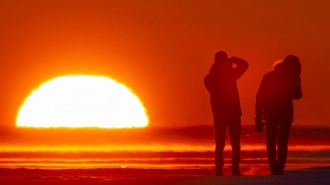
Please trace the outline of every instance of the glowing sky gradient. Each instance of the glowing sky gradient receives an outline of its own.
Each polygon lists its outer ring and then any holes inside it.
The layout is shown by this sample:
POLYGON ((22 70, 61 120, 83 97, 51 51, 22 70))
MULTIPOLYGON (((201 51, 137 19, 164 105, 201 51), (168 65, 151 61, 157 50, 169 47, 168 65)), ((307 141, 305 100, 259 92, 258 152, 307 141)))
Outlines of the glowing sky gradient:
POLYGON ((263 74, 270 70, 273 62, 290 54, 298 55, 303 63, 302 84, 304 97, 295 103, 295 125, 318 125, 329 126, 328 108, 330 100, 328 84, 329 73, 330 27, 330 17, 328 9, 330 1, 268 1, 256 0, 252 1, 186 0, 146 0, 142 1, 100 0, 91 1, 85 0, 61 0, 55 1, 33 0, 29 1, 19 0, 2 0, 0 4, 0 20, 1 24, 0 35, 0 76, 1 80, 0 103, 0 126, 13 126, 19 107, 34 88, 55 77, 73 74, 82 74, 108 76, 125 84, 132 88, 148 110, 151 125, 159 126, 212 124, 212 115, 207 92, 203 84, 203 79, 212 64, 214 53, 220 49, 226 50, 230 56, 234 55, 249 61, 250 67, 244 76, 238 82, 243 113, 242 124, 253 124, 255 95, 263 74))

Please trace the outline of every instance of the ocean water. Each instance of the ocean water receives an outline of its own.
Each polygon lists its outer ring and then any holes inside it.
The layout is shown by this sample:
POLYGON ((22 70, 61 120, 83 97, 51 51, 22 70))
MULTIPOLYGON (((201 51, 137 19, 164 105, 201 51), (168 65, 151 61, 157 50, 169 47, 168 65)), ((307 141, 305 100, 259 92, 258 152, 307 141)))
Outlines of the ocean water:
MULTIPOLYGON (((48 146, 4 146, 0 147, 0 168, 28 168, 51 169, 58 169, 79 168, 83 169, 90 168, 132 168, 155 169, 214 169, 214 155, 213 146, 206 147, 200 146, 188 146, 184 145, 180 146, 144 145, 140 146, 48 146)), ((287 169, 330 166, 330 146, 290 146, 288 155, 287 164, 287 169)), ((241 156, 241 167, 268 167, 267 154, 262 145, 254 145, 244 146, 243 144, 241 156)), ((225 158, 225 167, 230 167, 231 161, 231 151, 229 145, 225 150, 224 154, 225 158)))
MULTIPOLYGON (((193 127, 191 128, 175 128, 165 129, 161 128, 128 130, 108 130, 90 129, 92 130, 76 129, 67 130, 63 129, 12 129, 2 130, 0 138, 0 168, 13 169, 21 168, 32 169, 120 169, 187 170, 199 171, 200 174, 209 173, 213 173, 214 165, 214 139, 212 127, 193 127)), ((323 134, 325 128, 314 128, 314 132, 309 128, 298 128, 293 130, 290 140, 286 169, 297 169, 315 167, 323 167, 330 166, 330 153, 329 136, 323 134)), ((245 137, 246 133, 251 133, 251 128, 242 128, 241 168, 246 169, 267 169, 268 165, 264 134, 258 134, 252 138, 245 137)), ((230 169, 231 161, 231 154, 230 141, 228 137, 226 147, 224 152, 225 160, 225 168, 230 169)))

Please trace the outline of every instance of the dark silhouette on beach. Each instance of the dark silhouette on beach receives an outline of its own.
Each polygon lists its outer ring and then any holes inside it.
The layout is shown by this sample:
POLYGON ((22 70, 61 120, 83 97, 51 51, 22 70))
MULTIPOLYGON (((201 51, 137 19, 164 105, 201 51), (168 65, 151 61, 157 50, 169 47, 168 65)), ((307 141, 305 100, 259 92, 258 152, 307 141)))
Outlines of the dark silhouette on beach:
POLYGON ((301 64, 298 57, 289 54, 285 59, 274 66, 274 70, 265 74, 261 82, 256 98, 255 110, 256 114, 255 122, 256 122, 255 128, 257 132, 262 132, 264 124, 261 120, 265 120, 266 128, 266 142, 268 155, 268 159, 271 172, 272 175, 283 175, 283 171, 285 167, 288 149, 288 142, 294 114, 293 109, 293 100, 297 100, 302 97, 301 82, 300 73, 301 75, 301 64), (278 151, 276 151, 276 143, 278 147, 278 151))
POLYGON ((228 126, 232 149, 232 175, 240 175, 239 167, 240 159, 240 146, 241 124, 241 119, 242 111, 241 111, 239 95, 236 81, 241 77, 248 68, 248 64, 245 60, 235 57, 228 58, 226 51, 218 51, 215 55, 214 62, 210 70, 209 74, 205 76, 204 83, 210 95, 211 106, 214 118, 215 140, 216 144, 215 153, 215 170, 217 176, 222 176, 224 163, 223 151, 225 146, 226 130, 228 126), (234 69, 233 64, 237 64, 234 69))

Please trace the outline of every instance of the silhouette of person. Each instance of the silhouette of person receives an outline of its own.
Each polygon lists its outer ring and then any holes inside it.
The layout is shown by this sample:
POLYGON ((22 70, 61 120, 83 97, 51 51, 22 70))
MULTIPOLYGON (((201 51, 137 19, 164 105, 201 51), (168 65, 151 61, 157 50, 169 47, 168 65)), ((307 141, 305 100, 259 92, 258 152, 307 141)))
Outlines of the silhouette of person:
POLYGON ((262 133, 263 125, 262 120, 265 120, 266 130, 266 142, 269 164, 272 175, 284 175, 283 171, 285 167, 288 149, 288 143, 291 126, 293 122, 293 100, 297 100, 302 97, 301 82, 300 73, 301 75, 301 64, 298 57, 289 54, 284 60, 274 65, 274 70, 265 74, 262 80, 256 96, 255 113, 256 114, 255 121, 256 123, 255 130, 262 133), (276 151, 276 143, 278 147, 278 151, 276 151))
POLYGON ((215 55, 214 62, 209 72, 204 79, 204 83, 210 95, 210 101, 214 119, 215 141, 216 145, 215 150, 215 170, 217 176, 222 176, 224 163, 223 151, 225 146, 226 132, 227 127, 228 127, 232 150, 232 175, 240 175, 239 167, 240 159, 240 146, 241 124, 241 119, 242 111, 241 111, 239 95, 236 81, 241 77, 248 68, 248 64, 245 60, 235 57, 228 58, 226 51, 218 51, 215 55), (235 69, 233 66, 235 64, 235 69))

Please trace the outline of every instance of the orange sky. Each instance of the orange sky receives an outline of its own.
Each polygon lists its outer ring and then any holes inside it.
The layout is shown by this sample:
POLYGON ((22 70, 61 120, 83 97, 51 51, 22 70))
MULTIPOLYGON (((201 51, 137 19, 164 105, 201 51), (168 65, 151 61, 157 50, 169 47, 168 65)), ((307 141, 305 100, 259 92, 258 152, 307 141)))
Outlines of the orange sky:
POLYGON ((152 125, 185 125, 212 124, 212 115, 209 103, 209 96, 203 84, 203 79, 212 64, 214 53, 220 49, 226 50, 230 56, 234 55, 246 59, 251 66, 244 76, 238 81, 243 113, 242 124, 253 124, 255 95, 263 74, 270 70, 273 62, 290 54, 298 55, 303 63, 302 85, 304 97, 295 103, 295 125, 317 125, 330 126, 328 115, 328 106, 330 90, 328 80, 330 41, 330 14, 328 9, 330 2, 279 1, 271 3, 264 1, 230 1, 210 0, 206 1, 188 0, 129 0, 59 0, 55 1, 33 0, 1 0, 0 5, 0 76, 1 80, 0 103, 0 126, 9 126, 14 125, 16 115, 20 106, 31 91, 46 81, 58 76, 72 74, 87 74, 108 76, 121 82, 132 88, 144 103, 148 111, 152 125))

